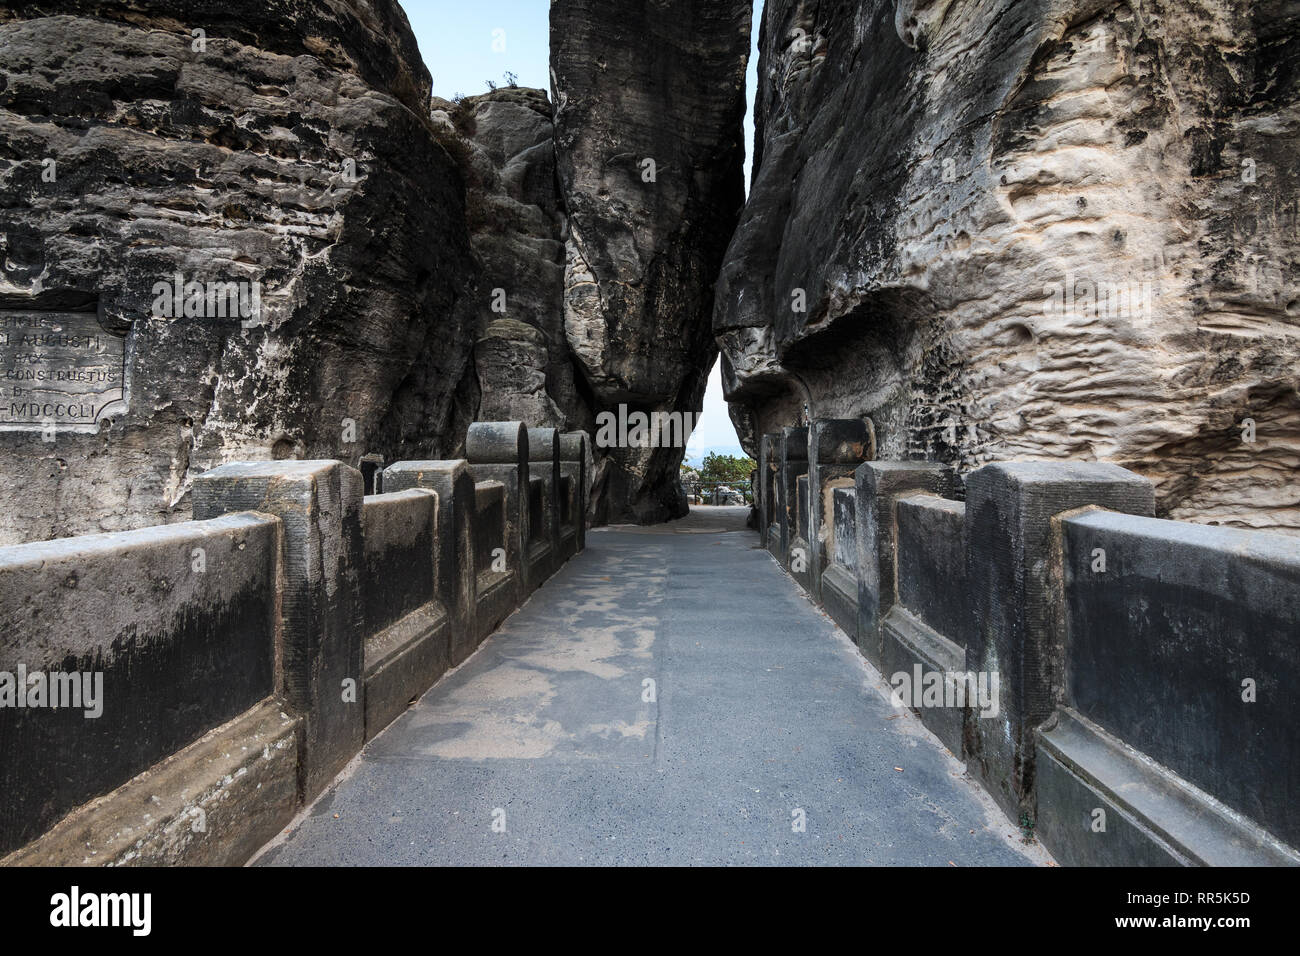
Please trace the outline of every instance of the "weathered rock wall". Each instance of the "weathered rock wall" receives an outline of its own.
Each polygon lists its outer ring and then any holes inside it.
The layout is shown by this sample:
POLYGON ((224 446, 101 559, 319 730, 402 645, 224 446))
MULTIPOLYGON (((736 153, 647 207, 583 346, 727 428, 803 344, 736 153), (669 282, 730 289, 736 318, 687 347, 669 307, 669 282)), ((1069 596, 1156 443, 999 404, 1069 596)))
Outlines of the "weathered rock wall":
MULTIPOLYGON (((567 218, 564 320, 568 342, 581 367, 577 385, 594 410, 699 412, 716 347, 710 328, 714 282, 742 202, 744 75, 750 47, 751 6, 748 0, 555 0, 551 7, 551 58, 558 170, 567 218)), ((597 520, 655 521, 684 515, 688 507, 677 482, 683 447, 598 449, 593 499, 597 520)))
POLYGON ((279 457, 357 459, 373 451, 388 459, 433 458, 453 452, 458 439, 453 403, 472 348, 473 321, 460 287, 474 277, 459 170, 438 142, 429 114, 429 78, 396 0, 168 2, 60 0, 6 5, 0 21, 0 309, 70 308, 97 310, 106 333, 123 337, 127 407, 95 432, 0 430, 0 494, 17 503, 0 529, 0 543, 143 526, 184 517, 192 476, 225 460, 279 457), (180 274, 185 281, 259 283, 261 310, 256 320, 154 314, 155 285, 180 274))
POLYGON ((809 412, 814 417, 870 417, 876 428, 881 459, 928 458, 954 463, 964 472, 994 459, 1037 458, 1115 461, 1155 481, 1161 516, 1300 531, 1300 365, 1300 106, 1300 10, 1284 2, 1033 0, 768 0, 762 24, 755 169, 751 194, 718 283, 715 328, 723 348, 724 385, 746 445, 809 412), (1243 441, 1243 420, 1255 423, 1255 442, 1243 441))
POLYGON ((467 192, 466 213, 473 251, 478 263, 476 287, 471 297, 474 304, 474 361, 462 393, 475 421, 526 421, 530 426, 593 431, 593 415, 575 388, 574 362, 564 330, 565 217, 557 184, 552 116, 547 94, 541 90, 509 87, 451 102, 435 98, 433 116, 447 136, 458 138, 462 148, 452 150, 462 167, 467 192))

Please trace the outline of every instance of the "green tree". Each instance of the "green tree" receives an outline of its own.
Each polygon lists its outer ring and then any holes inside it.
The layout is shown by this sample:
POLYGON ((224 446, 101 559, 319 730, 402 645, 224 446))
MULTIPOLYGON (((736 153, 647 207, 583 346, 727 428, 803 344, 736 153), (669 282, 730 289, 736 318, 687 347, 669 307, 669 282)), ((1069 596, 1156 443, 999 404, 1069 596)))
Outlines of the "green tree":
POLYGON ((705 456, 700 471, 701 480, 705 482, 740 483, 747 483, 756 465, 752 459, 746 456, 730 456, 710 452, 705 456))

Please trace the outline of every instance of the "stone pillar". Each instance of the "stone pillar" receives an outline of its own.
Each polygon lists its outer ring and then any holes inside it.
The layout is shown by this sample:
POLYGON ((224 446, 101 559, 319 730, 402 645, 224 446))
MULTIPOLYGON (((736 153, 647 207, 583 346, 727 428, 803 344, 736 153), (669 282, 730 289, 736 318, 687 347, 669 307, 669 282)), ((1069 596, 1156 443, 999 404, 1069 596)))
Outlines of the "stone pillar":
POLYGON ((902 494, 919 490, 947 496, 952 492, 952 472, 948 466, 931 462, 895 462, 869 461, 860 465, 855 472, 856 503, 858 599, 858 643, 863 655, 876 667, 881 667, 882 626, 885 615, 896 600, 896 526, 894 518, 894 500, 902 494))
POLYGON ((1034 729, 1051 715, 1063 686, 1064 634, 1060 588, 1052 566, 1059 561, 1051 519, 1063 512, 1093 505, 1120 512, 1150 516, 1155 509, 1152 483, 1114 464, 1061 462, 1010 462, 988 465, 972 473, 966 483, 967 580, 972 606, 965 643, 967 670, 999 675, 998 719, 975 720, 967 748, 968 765, 1012 819, 1033 813, 1034 729))
POLYGON ((776 433, 763 434, 759 446, 758 477, 758 488, 755 496, 759 506, 760 542, 764 548, 771 548, 773 529, 776 518, 776 481, 780 435, 776 433))
POLYGON ((797 478, 807 471, 807 449, 808 429, 804 427, 786 427, 782 429, 778 447, 778 468, 776 478, 776 521, 779 532, 776 542, 769 542, 769 551, 775 546, 774 556, 788 569, 791 542, 795 535, 797 520, 797 478))
POLYGON ((829 561, 827 546, 833 532, 834 507, 832 494, 834 487, 854 488, 855 469, 861 463, 875 458, 875 439, 872 423, 861 419, 816 419, 810 422, 808 468, 809 510, 808 542, 810 547, 808 592, 816 601, 821 602, 821 576, 829 561))
POLYGON ((435 492, 438 497, 435 577, 437 597, 447 614, 450 624, 449 659, 452 667, 461 663, 475 648, 476 579, 471 530, 475 512, 475 488, 468 464, 464 459, 396 462, 383 471, 383 487, 391 493, 418 487, 435 492))
POLYGON ((539 574, 533 586, 539 585, 558 569, 563 560, 560 553, 560 520, 561 468, 559 440, 560 433, 554 428, 528 428, 529 479, 540 477, 545 480, 545 495, 543 520, 545 540, 549 552, 543 564, 539 566, 539 574))
POLYGON ((476 422, 470 425, 466 437, 466 455, 474 481, 496 480, 504 483, 506 503, 506 547, 507 569, 514 577, 516 584, 516 605, 531 591, 527 576, 526 548, 530 520, 529 497, 529 446, 527 429, 521 421, 506 422, 476 422))
POLYGON ((589 443, 588 436, 583 430, 561 434, 560 441, 561 474, 573 482, 571 513, 575 536, 574 553, 579 553, 585 549, 586 509, 587 503, 587 463, 589 443))
POLYGON ((282 521, 283 593, 281 604, 281 648, 284 697, 289 711, 305 719, 298 781, 303 800, 313 799, 345 765, 364 743, 363 612, 360 590, 363 562, 361 519, 363 484, 360 472, 337 461, 276 461, 225 464, 196 478, 192 493, 194 519, 203 520, 234 512, 253 511, 274 515, 282 521))
POLYGON ((809 518, 811 510, 811 502, 808 473, 805 472, 795 477, 794 484, 795 493, 791 512, 792 518, 790 534, 790 544, 787 555, 789 572, 811 597, 812 589, 810 584, 811 566, 811 546, 808 538, 809 518))
POLYGON ((831 488, 831 518, 833 525, 833 550, 827 550, 825 569, 819 577, 821 600, 826 611, 856 645, 860 643, 858 633, 858 599, 856 487, 851 486, 831 488))

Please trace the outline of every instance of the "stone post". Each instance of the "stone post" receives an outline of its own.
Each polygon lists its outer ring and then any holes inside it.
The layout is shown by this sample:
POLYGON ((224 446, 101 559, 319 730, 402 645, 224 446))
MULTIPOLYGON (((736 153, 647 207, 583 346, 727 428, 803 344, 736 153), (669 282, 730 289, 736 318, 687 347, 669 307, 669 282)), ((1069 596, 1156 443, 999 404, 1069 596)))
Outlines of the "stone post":
POLYGON ((555 428, 528 428, 529 479, 540 477, 545 480, 544 509, 544 533, 548 554, 539 567, 533 587, 537 586, 554 574, 562 562, 560 551, 560 518, 561 468, 559 440, 560 433, 555 428))
POLYGON ((1064 641, 1061 594, 1051 566, 1058 559, 1050 520, 1056 515, 1089 505, 1149 517, 1154 511, 1154 488, 1148 480, 1111 463, 1009 462, 984 466, 971 474, 966 483, 967 583, 973 606, 965 642, 967 670, 999 675, 998 719, 975 720, 967 748, 968 764, 1002 808, 1015 819, 1033 813, 1034 729, 1051 715, 1063 685, 1064 641))
POLYGON ((472 528, 475 512, 475 488, 468 464, 465 460, 398 461, 383 471, 383 487, 391 493, 418 487, 435 492, 438 497, 435 578, 437 596, 448 616, 450 627, 449 658, 451 667, 460 664, 475 648, 476 577, 472 541, 472 528))
POLYGON ((363 562, 361 513, 363 489, 361 472, 339 462, 318 460, 229 463, 197 477, 192 494, 194 519, 205 520, 233 512, 254 511, 274 515, 282 521, 283 593, 281 604, 281 646, 284 696, 290 712, 305 719, 298 781, 303 800, 313 799, 364 744, 363 611, 360 591, 363 562))
POLYGON ((858 594, 858 640, 860 650, 873 665, 880 668, 882 659, 883 618, 896 600, 896 569, 897 535, 893 503, 902 493, 925 491, 941 495, 951 495, 952 473, 949 467, 938 463, 869 461, 859 465, 855 472, 858 594))
POLYGON ((522 422, 475 422, 468 427, 465 449, 474 481, 496 480, 505 486, 506 510, 506 549, 507 569, 514 577, 516 584, 515 605, 519 604, 531 590, 527 577, 527 541, 530 522, 529 491, 529 446, 527 429, 522 422))
POLYGON ((561 474, 573 482, 571 513, 575 536, 574 553, 581 553, 585 548, 586 508, 587 504, 587 464, 589 441, 585 431, 561 433, 560 442, 561 474))
POLYGON ((759 508, 760 542, 764 548, 769 548, 774 524, 776 519, 775 500, 776 476, 780 435, 776 433, 763 434, 759 443, 758 478, 758 485, 755 491, 755 498, 759 508))
POLYGON ((779 533, 777 540, 769 543, 769 551, 775 546, 774 556, 788 569, 791 543, 796 534, 797 514, 797 478, 807 471, 807 449, 808 429, 804 427, 783 427, 778 446, 778 468, 776 478, 776 521, 779 533))
POLYGON ((872 423, 861 419, 816 419, 810 422, 808 468, 809 508, 808 542, 810 547, 808 592, 817 602, 822 602, 821 576, 829 561, 828 541, 833 536, 833 487, 853 488, 855 471, 859 464, 875 458, 875 439, 872 423))

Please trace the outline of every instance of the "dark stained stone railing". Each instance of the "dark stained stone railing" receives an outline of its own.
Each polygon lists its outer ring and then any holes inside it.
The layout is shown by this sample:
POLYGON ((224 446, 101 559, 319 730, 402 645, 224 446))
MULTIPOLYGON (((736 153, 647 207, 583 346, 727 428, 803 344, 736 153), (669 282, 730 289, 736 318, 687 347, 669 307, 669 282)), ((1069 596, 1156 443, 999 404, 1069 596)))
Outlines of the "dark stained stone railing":
POLYGON ((1005 462, 977 468, 960 488, 951 469, 938 463, 866 461, 856 466, 851 488, 837 469, 808 467, 843 454, 848 444, 817 437, 871 434, 847 421, 818 420, 761 437, 757 509, 764 544, 858 645, 906 706, 966 765, 1015 823, 1031 827, 1061 862, 1087 864, 1300 864, 1300 821, 1294 796, 1300 789, 1300 740, 1293 717, 1300 706, 1300 546, 1290 537, 1155 519, 1152 483, 1113 464, 1067 462, 1005 462))
POLYGON ((62 692, 90 677, 87 707, 0 706, 0 784, 6 811, 0 819, 0 863, 69 862, 242 863, 326 786, 363 745, 473 649, 583 544, 586 435, 534 429, 549 446, 545 475, 529 482, 528 433, 521 423, 474 423, 466 440, 470 460, 398 462, 383 470, 369 457, 370 483, 388 493, 365 496, 362 472, 338 461, 275 461, 226 464, 195 479, 192 521, 141 530, 0 548, 0 695, 17 674, 48 674, 62 692), (523 532, 544 551, 544 560, 524 563, 523 532), (185 772, 131 779, 166 760, 185 772))

